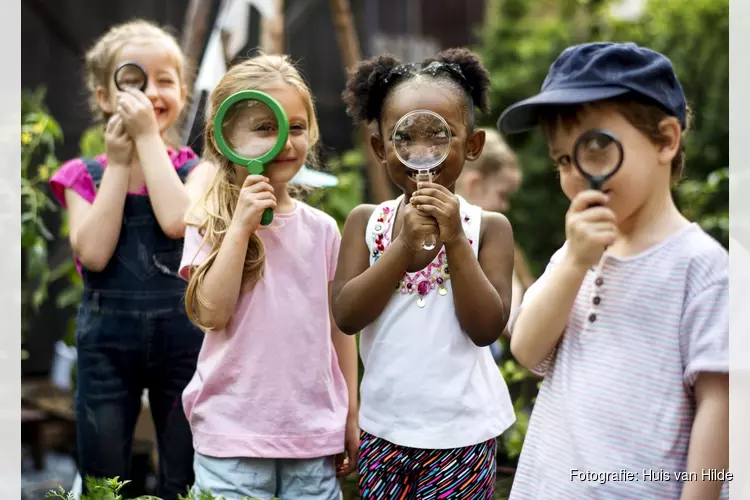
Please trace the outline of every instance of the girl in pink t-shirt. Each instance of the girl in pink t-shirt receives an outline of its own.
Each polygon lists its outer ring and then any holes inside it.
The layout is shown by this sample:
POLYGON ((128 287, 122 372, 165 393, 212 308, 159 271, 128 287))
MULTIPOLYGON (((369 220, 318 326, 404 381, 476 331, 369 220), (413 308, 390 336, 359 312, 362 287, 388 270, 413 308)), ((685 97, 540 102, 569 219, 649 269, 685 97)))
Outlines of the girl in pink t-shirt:
MULTIPOLYGON (((228 499, 277 497, 283 500, 335 500, 341 496, 337 475, 349 474, 355 466, 359 439, 357 415, 357 353, 354 338, 342 334, 331 320, 329 298, 338 256, 340 236, 336 221, 326 214, 292 198, 287 186, 306 161, 311 162, 319 131, 310 89, 286 57, 262 55, 233 66, 213 90, 205 135, 205 155, 215 169, 214 178, 188 219, 180 274, 189 281, 185 301, 189 317, 207 332, 195 375, 183 394, 183 403, 195 438, 195 491, 208 491, 228 499), (261 90, 278 100, 288 116, 290 129, 288 143, 262 175, 249 175, 246 167, 233 164, 218 152, 213 131, 214 116, 221 102, 241 90, 261 90), (267 207, 275 210, 271 225, 260 226, 261 215, 267 207)), ((261 142, 276 142, 276 120, 258 122, 245 114, 246 107, 231 110, 227 118, 243 126, 224 125, 225 139, 243 151, 261 142)))
POLYGON ((105 130, 106 155, 68 161, 49 182, 54 196, 68 210, 71 245, 85 285, 77 317, 76 334, 78 361, 76 404, 79 470, 82 476, 129 478, 133 431, 141 410, 141 394, 147 389, 159 445, 160 497, 175 500, 193 481, 191 432, 178 398, 193 374, 203 335, 187 318, 182 302, 186 286, 177 274, 190 187, 195 184, 191 171, 198 161, 190 148, 174 149, 164 143, 185 106, 184 57, 175 39, 157 26, 144 21, 133 21, 112 28, 96 42, 86 57, 87 84, 91 92, 94 111, 108 121, 105 130), (137 63, 148 75, 145 88, 117 88, 114 81, 116 70, 126 63, 137 63))

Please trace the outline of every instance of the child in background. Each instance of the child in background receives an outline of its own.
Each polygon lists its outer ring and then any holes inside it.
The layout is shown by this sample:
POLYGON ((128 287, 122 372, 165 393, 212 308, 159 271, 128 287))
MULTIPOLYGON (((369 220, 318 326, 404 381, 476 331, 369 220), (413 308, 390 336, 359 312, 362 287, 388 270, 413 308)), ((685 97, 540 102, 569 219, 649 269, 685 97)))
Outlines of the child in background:
POLYGON ((403 195, 378 205, 360 205, 347 218, 334 286, 333 316, 342 331, 351 335, 361 331, 360 350, 365 370, 361 386, 359 480, 362 499, 432 498, 491 499, 495 481, 495 439, 514 422, 514 414, 507 388, 487 346, 498 339, 509 317, 513 263, 513 234, 508 220, 499 213, 485 212, 452 193, 466 161, 478 158, 483 149, 485 133, 474 127, 475 106, 487 111, 489 76, 476 55, 466 49, 452 49, 420 64, 402 64, 392 56, 381 56, 363 62, 351 73, 344 96, 350 114, 358 121, 377 122, 378 134, 372 136, 372 147, 403 195), (413 110, 428 110, 445 118, 452 134, 449 154, 437 170, 434 182, 417 184, 396 155, 391 139, 397 120, 413 110), (424 237, 438 233, 438 243, 432 251, 422 250, 424 237))
MULTIPOLYGON (((485 146, 479 158, 467 162, 463 171, 456 183, 456 192, 470 203, 480 206, 484 210, 493 212, 506 213, 510 207, 510 197, 520 188, 522 181, 522 173, 517 157, 499 133, 493 129, 482 129, 486 136, 485 146)), ((520 304, 525 291, 534 281, 523 253, 516 244, 514 251, 514 267, 512 285, 511 316, 520 304)), ((500 361, 503 353, 501 344, 499 340, 489 346, 495 360, 500 361)), ((507 335, 507 328, 503 333, 507 335)))
POLYGON ((619 499, 714 499, 727 497, 727 484, 702 476, 703 471, 728 468, 728 251, 695 224, 685 219, 674 204, 670 189, 684 167, 684 136, 690 123, 684 94, 667 57, 631 43, 590 43, 567 48, 552 65, 540 93, 505 110, 498 123, 501 133, 514 133, 540 124, 559 175, 562 192, 572 201, 566 217, 566 242, 552 257, 543 275, 527 292, 516 316, 511 321, 511 349, 517 360, 545 377, 534 408, 511 493, 511 500, 619 499), (589 129, 606 129, 620 139, 624 152, 624 164, 604 186, 603 192, 590 189, 571 161, 575 141, 589 129), (683 481, 680 472, 696 472, 695 480, 683 481))
POLYGON ((142 392, 147 388, 159 446, 159 495, 166 500, 176 500, 192 483, 192 436, 179 399, 195 368, 203 334, 189 322, 181 303, 186 286, 177 273, 185 225, 184 218, 194 180, 191 170, 199 161, 189 148, 171 148, 164 143, 183 110, 186 94, 184 57, 175 39, 158 26, 139 20, 113 27, 96 42, 86 57, 86 76, 95 112, 107 120, 105 134, 106 154, 94 158, 70 160, 50 179, 51 190, 60 204, 68 209, 71 246, 85 285, 77 318, 76 341, 78 356, 76 403, 78 465, 81 476, 129 478, 133 432, 140 412, 142 392), (114 71, 122 62, 138 62, 149 74, 148 85, 144 91, 128 89, 119 92, 114 83, 114 71))
MULTIPOLYGON (((180 273, 189 283, 184 304, 192 320, 207 332, 194 377, 184 392, 183 403, 195 437, 195 491, 210 491, 229 500, 248 498, 292 500, 338 500, 341 494, 337 475, 346 475, 355 468, 359 437, 357 422, 357 356, 355 339, 339 332, 330 316, 330 286, 336 267, 340 241, 339 227, 332 217, 289 196, 288 185, 306 161, 313 162, 319 131, 310 89, 286 57, 261 55, 231 67, 212 92, 205 132, 204 154, 214 169, 213 180, 189 216, 180 273), (290 129, 288 141, 276 159, 267 165, 265 175, 248 175, 247 167, 235 165, 220 154, 213 131, 214 117, 223 100, 242 90, 261 90, 279 101, 288 116, 290 129), (266 208, 274 209, 274 219, 268 227, 259 227, 261 216, 266 208)), ((248 107, 231 109, 226 118, 247 126, 224 126, 225 138, 240 150, 252 148, 254 141, 274 142, 278 127, 271 115, 258 121, 242 114, 248 107)))

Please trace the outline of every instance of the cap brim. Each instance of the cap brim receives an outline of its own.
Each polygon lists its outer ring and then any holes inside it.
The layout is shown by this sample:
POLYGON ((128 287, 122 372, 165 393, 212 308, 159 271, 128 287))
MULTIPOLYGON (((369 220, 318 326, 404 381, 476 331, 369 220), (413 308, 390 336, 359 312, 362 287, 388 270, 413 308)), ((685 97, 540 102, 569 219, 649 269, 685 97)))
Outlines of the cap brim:
POLYGON ((617 86, 603 86, 598 87, 559 89, 546 91, 514 104, 506 109, 501 115, 497 123, 497 127, 501 134, 513 134, 529 130, 538 124, 538 110, 543 107, 586 103, 614 97, 628 93, 628 89, 617 86))

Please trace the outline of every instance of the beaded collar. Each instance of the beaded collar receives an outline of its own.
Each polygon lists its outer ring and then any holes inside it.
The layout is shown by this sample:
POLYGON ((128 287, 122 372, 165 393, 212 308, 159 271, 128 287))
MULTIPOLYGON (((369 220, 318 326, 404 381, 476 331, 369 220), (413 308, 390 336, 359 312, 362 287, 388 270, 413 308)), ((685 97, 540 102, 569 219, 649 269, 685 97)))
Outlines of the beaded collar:
MULTIPOLYGON (((416 305, 421 308, 425 306, 428 296, 434 296, 434 291, 440 296, 446 296, 448 292, 446 285, 450 277, 449 268, 445 248, 443 247, 434 259, 423 269, 412 273, 406 272, 396 287, 396 293, 407 295, 416 295, 416 305)), ((392 242, 392 227, 402 198, 398 198, 396 206, 383 205, 372 229, 373 250, 371 254, 374 262, 378 260, 392 242)), ((461 213, 463 229, 465 233, 474 221, 462 208, 461 213)), ((470 237, 469 243, 473 245, 473 241, 470 237)))

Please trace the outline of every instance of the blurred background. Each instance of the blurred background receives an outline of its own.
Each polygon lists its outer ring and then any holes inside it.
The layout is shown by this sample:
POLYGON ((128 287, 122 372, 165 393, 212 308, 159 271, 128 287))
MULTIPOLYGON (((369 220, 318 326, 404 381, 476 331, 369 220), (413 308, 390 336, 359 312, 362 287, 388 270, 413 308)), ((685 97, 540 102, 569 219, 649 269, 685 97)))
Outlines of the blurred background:
MULTIPOLYGON (((231 63, 261 50, 291 54, 309 83, 316 99, 323 144, 323 170, 339 179, 337 185, 314 191, 307 200, 343 222, 350 210, 360 202, 379 202, 397 194, 387 177, 362 146, 366 126, 353 127, 341 99, 348 67, 365 57, 390 52, 407 62, 420 60, 448 47, 467 46, 480 53, 492 76, 492 113, 482 118, 482 125, 492 128, 504 107, 537 91, 552 61, 567 45, 596 40, 632 41, 664 53, 672 60, 696 118, 687 141, 687 170, 674 193, 684 213, 728 246, 728 64, 729 0, 398 0, 22 0, 22 212, 23 320, 22 331, 23 383, 24 499, 44 498, 43 491, 60 484, 69 489, 75 477, 72 395, 75 385, 74 315, 82 287, 69 250, 65 217, 52 201, 46 182, 63 161, 80 156, 92 156, 103 151, 102 128, 89 115, 82 71, 83 57, 90 44, 113 24, 140 17, 171 27, 195 69, 190 82, 193 103, 184 121, 184 141, 200 153, 203 108, 207 93, 231 63)), ((550 256, 564 241, 563 219, 567 206, 541 136, 534 132, 506 138, 524 180, 513 191, 507 211, 522 258, 526 285, 538 277, 550 256)), ((498 356, 498 367, 509 382, 517 413, 517 423, 499 439, 498 498, 505 498, 520 451, 539 380, 517 365, 505 348, 498 356)), ((148 411, 145 407, 136 442, 134 482, 145 494, 152 488, 155 461, 148 411)), ((347 486, 347 498, 355 498, 353 478, 347 486)))

